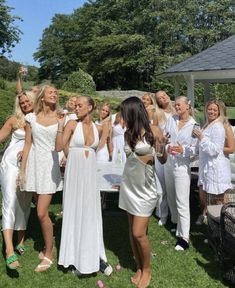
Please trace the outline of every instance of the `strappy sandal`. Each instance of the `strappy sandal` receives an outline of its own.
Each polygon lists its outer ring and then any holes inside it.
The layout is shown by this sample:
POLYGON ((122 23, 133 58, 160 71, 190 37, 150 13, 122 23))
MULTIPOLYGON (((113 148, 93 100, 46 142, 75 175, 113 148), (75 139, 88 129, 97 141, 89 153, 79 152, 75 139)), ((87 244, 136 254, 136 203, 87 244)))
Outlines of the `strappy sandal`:
POLYGON ((9 269, 14 270, 15 270, 20 267, 19 262, 17 266, 11 265, 11 264, 15 262, 18 262, 18 258, 16 254, 14 254, 6 258, 6 265, 9 269))
POLYGON ((16 251, 19 255, 23 255, 26 251, 27 250, 25 246, 20 244, 18 244, 15 249, 16 251))
POLYGON ((48 258, 45 256, 44 256, 41 262, 42 263, 44 261, 48 262, 45 264, 40 264, 35 268, 35 272, 41 272, 45 271, 49 269, 53 263, 53 261, 48 258))

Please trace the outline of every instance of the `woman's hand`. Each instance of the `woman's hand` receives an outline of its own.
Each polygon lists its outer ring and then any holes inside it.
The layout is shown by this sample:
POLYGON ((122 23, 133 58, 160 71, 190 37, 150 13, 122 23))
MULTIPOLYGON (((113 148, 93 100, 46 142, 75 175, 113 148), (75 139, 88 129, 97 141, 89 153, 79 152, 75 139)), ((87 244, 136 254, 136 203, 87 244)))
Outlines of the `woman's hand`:
POLYGON ((202 131, 199 129, 193 129, 192 134, 192 135, 200 140, 202 140, 203 136, 202 131))
POLYGON ((65 125, 66 115, 65 113, 61 112, 57 114, 58 128, 59 131, 63 131, 65 125))
POLYGON ((17 158, 18 162, 21 162, 22 161, 23 151, 19 151, 17 154, 17 158))
POLYGON ((169 145, 167 151, 169 154, 174 155, 178 154, 182 154, 184 150, 182 145, 180 145, 177 141, 177 145, 169 145))
POLYGON ((25 174, 24 172, 20 170, 17 178, 16 183, 17 187, 19 187, 21 191, 24 191, 25 189, 25 180, 26 182, 25 178, 25 174))

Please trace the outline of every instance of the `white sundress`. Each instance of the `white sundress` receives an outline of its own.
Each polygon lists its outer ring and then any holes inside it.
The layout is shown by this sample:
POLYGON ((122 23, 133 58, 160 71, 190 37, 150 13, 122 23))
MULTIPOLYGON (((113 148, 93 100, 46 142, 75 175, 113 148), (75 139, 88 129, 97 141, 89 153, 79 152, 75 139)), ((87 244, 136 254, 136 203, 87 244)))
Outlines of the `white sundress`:
POLYGON ((25 191, 33 191, 39 194, 52 194, 62 189, 61 175, 60 170, 58 153, 55 149, 55 144, 56 136, 58 128, 58 124, 54 124, 49 126, 45 126, 37 123, 35 113, 30 113, 25 116, 26 121, 30 124, 32 130, 32 134, 33 142, 29 154, 27 161, 26 168, 26 174, 25 191))
POLYGON ((99 137, 98 130, 93 122, 94 142, 91 146, 85 146, 82 123, 78 122, 75 130, 70 142, 64 179, 63 215, 62 230, 58 264, 68 268, 71 265, 75 266, 78 271, 83 274, 89 274, 99 271, 100 258, 107 261, 104 249, 100 194, 96 187, 96 156, 95 151, 99 142, 99 137))
POLYGON ((124 134, 126 130, 126 128, 124 128, 120 125, 122 124, 118 124, 114 126, 113 127, 112 135, 113 153, 112 158, 112 162, 117 163, 121 163, 125 164, 126 160, 126 155, 124 149, 125 145, 124 134))
MULTIPOLYGON (((109 160, 109 155, 108 146, 106 142, 105 144, 96 154, 96 158, 97 162, 108 162, 109 160)), ((98 121, 96 121, 95 124, 101 126, 102 126, 102 123, 98 121)))

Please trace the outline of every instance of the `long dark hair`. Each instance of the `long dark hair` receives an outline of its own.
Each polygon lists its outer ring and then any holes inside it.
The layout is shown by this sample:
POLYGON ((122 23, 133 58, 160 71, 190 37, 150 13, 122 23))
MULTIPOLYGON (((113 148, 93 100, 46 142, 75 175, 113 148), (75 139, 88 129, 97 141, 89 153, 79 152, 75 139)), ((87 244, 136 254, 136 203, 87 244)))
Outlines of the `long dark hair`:
POLYGON ((126 123, 127 129, 125 133, 125 138, 128 144, 131 148, 133 151, 135 147, 135 146, 139 140, 143 137, 142 133, 144 130, 144 136, 146 141, 152 146, 154 145, 154 137, 151 129, 150 124, 149 118, 146 110, 142 102, 138 97, 134 96, 133 96, 124 100, 121 104, 120 109, 121 115, 125 123, 126 123))

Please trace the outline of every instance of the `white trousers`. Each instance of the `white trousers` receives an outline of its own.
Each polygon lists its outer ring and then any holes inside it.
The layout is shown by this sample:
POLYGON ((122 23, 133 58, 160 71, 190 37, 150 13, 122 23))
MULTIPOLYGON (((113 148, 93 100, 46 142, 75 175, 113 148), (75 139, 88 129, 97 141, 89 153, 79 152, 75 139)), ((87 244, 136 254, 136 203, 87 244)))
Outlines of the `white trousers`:
POLYGON ((156 216, 162 219, 167 219, 168 215, 168 207, 166 190, 165 183, 164 169, 164 165, 160 163, 160 162, 156 157, 155 162, 156 173, 161 185, 162 191, 162 193, 158 196, 160 196, 157 202, 156 209, 156 216))
POLYGON ((167 163, 165 167, 165 182, 167 194, 168 204, 170 209, 171 215, 171 221, 177 224, 176 236, 187 239, 189 239, 190 223, 190 178, 191 178, 189 165, 182 163, 184 161, 181 161, 180 165, 175 164, 174 166, 167 163))

